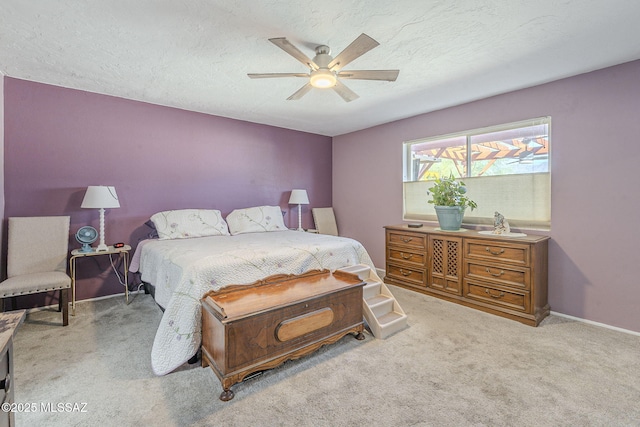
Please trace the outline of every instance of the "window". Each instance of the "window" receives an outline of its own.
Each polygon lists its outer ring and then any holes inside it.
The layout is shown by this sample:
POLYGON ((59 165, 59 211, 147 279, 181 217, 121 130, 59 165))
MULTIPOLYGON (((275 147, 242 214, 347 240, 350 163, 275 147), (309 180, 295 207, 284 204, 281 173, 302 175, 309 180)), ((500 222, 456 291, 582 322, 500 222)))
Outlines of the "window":
POLYGON ((427 191, 432 185, 431 181, 439 177, 452 175, 464 181, 468 190, 469 197, 478 203, 478 209, 473 211, 467 210, 464 219, 465 224, 493 224, 494 211, 500 211, 509 221, 511 226, 518 228, 550 229, 550 116, 525 121, 407 142, 403 143, 404 183, 404 200, 403 219, 436 221, 433 205, 428 203, 429 197, 427 191))

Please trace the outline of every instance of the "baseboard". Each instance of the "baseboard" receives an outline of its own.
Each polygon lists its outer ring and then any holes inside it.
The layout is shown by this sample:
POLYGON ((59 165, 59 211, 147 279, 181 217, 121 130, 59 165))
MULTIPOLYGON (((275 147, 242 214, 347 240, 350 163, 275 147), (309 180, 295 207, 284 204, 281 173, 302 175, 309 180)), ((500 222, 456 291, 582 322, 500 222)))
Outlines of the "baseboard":
POLYGON ((552 310, 550 314, 580 322, 613 330, 637 336, 640 336, 640 332, 638 332, 606 324, 585 319, 565 314, 553 311, 552 310))
MULTIPOLYGON (((637 336, 640 336, 640 332, 638 332, 614 326, 577 317, 558 312, 551 311, 550 314, 569 319, 612 330, 637 336)), ((122 293, 114 294, 76 301, 76 303, 88 301, 96 301, 108 298, 119 297, 124 297, 126 293, 122 293)), ((48 306, 31 308, 27 309, 27 313, 35 312, 46 309, 57 308, 59 304, 55 304, 48 306)), ((376 268, 376 272, 380 278, 384 279, 386 275, 386 270, 378 268, 376 268)), ((144 290, 138 290, 136 291, 130 291, 129 294, 144 293, 144 290)))
MULTIPOLYGON (((552 311, 550 313, 557 316, 597 326, 637 336, 640 336, 640 332, 638 332, 606 324, 585 319, 561 313, 552 311)), ((376 268, 376 271, 381 278, 384 279, 387 270, 376 268)))
MULTIPOLYGON (((121 293, 113 294, 97 297, 86 299, 80 300, 76 300, 76 305, 83 302, 103 300, 104 299, 118 297, 125 298, 125 293, 123 292, 121 293)), ((53 309, 58 309, 58 303, 57 303, 46 306, 36 307, 26 309, 26 313, 32 313, 44 310, 53 309)), ((129 291, 129 296, 140 293, 144 293, 144 290, 136 290, 132 291, 129 291)), ((68 302, 71 304, 71 301, 68 302)))

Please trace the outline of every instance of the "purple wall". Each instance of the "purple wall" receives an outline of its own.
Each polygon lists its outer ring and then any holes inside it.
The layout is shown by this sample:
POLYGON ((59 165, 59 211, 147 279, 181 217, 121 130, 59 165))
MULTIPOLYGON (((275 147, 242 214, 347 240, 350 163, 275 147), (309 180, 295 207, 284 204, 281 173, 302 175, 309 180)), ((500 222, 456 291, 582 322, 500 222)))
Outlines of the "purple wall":
POLYGON ((360 240, 369 251, 377 267, 385 268, 383 225, 402 223, 402 141, 544 116, 552 116, 552 220, 550 250, 549 294, 551 309, 557 312, 640 332, 640 280, 635 270, 640 261, 637 221, 640 204, 638 169, 640 165, 640 60, 523 90, 518 91, 333 138, 333 203, 341 233, 360 240))
MULTIPOLYGON (((640 121, 636 120, 640 105, 640 60, 630 63, 340 136, 333 139, 333 155, 330 138, 14 79, 4 77, 4 216, 71 214, 73 231, 84 224, 98 225, 98 212, 79 208, 86 185, 116 185, 123 208, 107 211, 107 242, 124 241, 134 244, 148 231, 141 225, 155 211, 189 207, 218 208, 225 214, 235 208, 261 204, 278 204, 288 212, 285 221, 296 227, 295 207, 286 205, 290 188, 307 188, 312 204, 304 210, 303 225, 312 226, 309 207, 334 205, 341 234, 361 240, 379 268, 384 268, 384 225, 402 222, 401 143, 408 140, 548 115, 552 116, 552 219, 549 284, 551 306, 554 311, 640 332, 640 287, 633 267, 640 261, 636 242, 639 235, 633 221, 640 210, 637 170, 640 159, 640 121)), ((84 278, 78 285, 78 299, 122 292, 105 263, 97 267, 86 263, 78 267, 84 278)))
MULTIPOLYGON (((79 208, 87 185, 114 185, 118 194, 122 208, 106 210, 106 243, 121 241, 134 245, 150 230, 142 225, 153 213, 167 209, 196 208, 220 209, 225 217, 232 209, 261 205, 278 205, 287 212, 284 223, 297 228, 297 207, 287 205, 291 188, 307 188, 311 204, 303 208, 303 227, 312 227, 311 207, 331 206, 332 138, 305 133, 37 83, 6 77, 4 81, 5 119, 4 174, 6 205, 3 217, 41 215, 71 215, 71 232, 86 224, 98 227, 98 211, 79 208)), ((79 260, 78 273, 82 278, 77 287, 77 299, 124 292, 110 272, 107 257, 99 257, 100 265, 96 267, 94 260, 79 260)), ((72 237, 70 248, 79 246, 72 237)), ((36 304, 52 303, 37 299, 36 304)))

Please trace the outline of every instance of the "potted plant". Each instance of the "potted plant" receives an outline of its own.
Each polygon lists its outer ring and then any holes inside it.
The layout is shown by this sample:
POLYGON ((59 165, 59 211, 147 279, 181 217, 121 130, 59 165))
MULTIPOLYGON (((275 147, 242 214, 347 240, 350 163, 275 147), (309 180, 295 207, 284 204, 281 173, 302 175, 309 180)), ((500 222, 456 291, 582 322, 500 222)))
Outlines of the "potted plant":
POLYGON ((427 202, 434 205, 441 230, 454 231, 459 231, 465 211, 468 206, 472 210, 477 208, 477 204, 466 196, 467 191, 465 185, 462 181, 456 181, 452 174, 449 177, 437 178, 433 186, 429 189, 428 193, 433 198, 427 202))

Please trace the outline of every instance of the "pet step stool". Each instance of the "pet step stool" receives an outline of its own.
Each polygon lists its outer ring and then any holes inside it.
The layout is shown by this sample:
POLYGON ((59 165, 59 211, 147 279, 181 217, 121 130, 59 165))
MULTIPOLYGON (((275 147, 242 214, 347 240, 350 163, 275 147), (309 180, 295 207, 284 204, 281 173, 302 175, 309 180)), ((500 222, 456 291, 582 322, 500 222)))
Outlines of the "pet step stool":
POLYGON ((357 275, 359 279, 365 281, 366 284, 363 289, 363 315, 372 333, 376 338, 383 339, 407 327, 407 316, 387 287, 377 275, 366 265, 356 265, 339 269, 342 271, 357 275))

